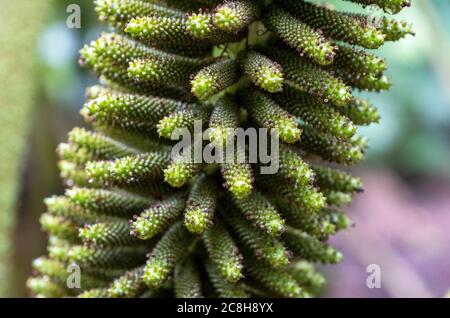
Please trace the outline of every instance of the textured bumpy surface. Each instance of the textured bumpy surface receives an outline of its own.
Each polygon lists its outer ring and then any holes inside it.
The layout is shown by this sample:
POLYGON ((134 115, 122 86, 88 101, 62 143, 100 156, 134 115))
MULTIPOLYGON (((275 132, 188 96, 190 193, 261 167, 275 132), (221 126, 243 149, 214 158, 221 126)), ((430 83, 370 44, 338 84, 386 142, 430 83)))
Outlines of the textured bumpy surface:
MULTIPOLYGON (((358 127, 380 121, 377 109, 368 101, 357 97, 355 90, 381 91, 390 88, 386 60, 364 50, 378 48, 388 41, 396 41, 412 33, 410 25, 387 16, 375 23, 369 16, 338 11, 326 5, 298 0, 191 0, 95 0, 96 10, 101 20, 109 23, 116 31, 104 34, 81 50, 80 64, 98 76, 102 84, 88 89, 81 113, 95 131, 76 128, 70 132, 68 142, 59 146, 61 177, 68 188, 65 195, 46 198, 47 211, 41 218, 42 227, 49 234, 48 255, 33 262, 35 274, 27 283, 35 295, 41 297, 77 296, 82 297, 311 297, 319 291, 325 280, 314 268, 314 263, 333 264, 342 260, 342 254, 325 243, 330 236, 351 226, 352 221, 339 209, 351 202, 353 194, 364 191, 361 180, 338 167, 357 164, 363 159, 367 142, 358 132, 358 127), (234 142, 237 128, 266 128, 253 131, 259 137, 275 132, 280 141, 258 144, 259 155, 273 148, 280 155, 271 157, 279 168, 271 174, 263 174, 267 160, 258 156, 256 162, 250 160, 255 145, 238 143, 231 153, 232 161, 209 163, 197 159, 196 147, 221 153, 234 142), (183 149, 183 156, 173 156, 170 152, 179 145, 170 138, 180 132, 198 132, 198 122, 205 135, 190 148, 183 149), (81 267, 81 284, 75 289, 66 284, 70 274, 66 269, 72 262, 81 267)), ((350 0, 363 6, 376 5, 390 15, 410 6, 409 0, 350 0)))

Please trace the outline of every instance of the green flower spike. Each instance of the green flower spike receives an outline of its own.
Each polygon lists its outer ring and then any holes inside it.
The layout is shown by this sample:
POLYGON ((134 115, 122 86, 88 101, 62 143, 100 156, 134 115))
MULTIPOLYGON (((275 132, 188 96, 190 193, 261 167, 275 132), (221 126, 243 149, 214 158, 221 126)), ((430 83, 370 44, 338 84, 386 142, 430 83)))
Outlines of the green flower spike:
POLYGON ((193 145, 195 146, 183 150, 183 154, 177 154, 168 167, 164 171, 164 181, 168 183, 171 187, 176 188, 180 188, 190 181, 194 177, 202 171, 205 165, 201 161, 197 162, 197 159, 195 154, 195 150, 197 146, 193 145))
MULTIPOLYGON (((104 33, 80 50, 79 64, 98 77, 99 83, 86 89, 86 101, 80 112, 90 128, 74 128, 57 149, 58 166, 66 193, 45 199, 46 210, 40 217, 41 228, 48 234, 47 256, 36 258, 27 286, 36 297, 122 298, 199 297, 308 297, 319 293, 325 279, 314 268, 313 263, 335 264, 343 256, 326 242, 339 231, 349 229, 354 224, 340 208, 347 205, 363 187, 360 179, 344 171, 339 165, 354 165, 361 161, 368 146, 367 138, 358 134, 358 127, 380 122, 380 114, 370 101, 354 96, 353 91, 381 92, 392 86, 385 59, 363 49, 377 49, 387 41, 396 41, 413 33, 411 26, 403 20, 334 10, 329 1, 276 0, 94 0, 93 5, 100 21, 108 24, 110 32, 104 33), (67 266, 74 262, 82 269, 81 288, 67 288, 67 266), (282 141, 266 143, 267 131, 282 141), (260 142, 254 150, 253 136, 260 142), (270 167, 266 161, 268 151, 270 147, 270 167)), ((392 15, 411 5, 410 0, 347 0, 373 10, 379 8, 392 15)))
POLYGON ((352 201, 353 197, 352 194, 336 191, 332 191, 328 192, 325 192, 327 203, 328 206, 341 207, 349 205, 352 201))
MULTIPOLYGON (((33 261, 32 266, 34 271, 35 271, 40 275, 50 278, 52 282, 62 287, 67 285, 67 280, 72 272, 67 272, 67 265, 60 261, 44 257, 39 257, 33 261)), ((109 283, 107 280, 100 277, 97 277, 87 272, 80 276, 80 288, 74 290, 75 294, 80 291, 87 290, 100 286, 105 286, 109 283)))
POLYGON ((279 150, 279 169, 276 175, 282 178, 298 187, 306 186, 312 183, 315 174, 309 166, 293 148, 287 145, 281 144, 279 150))
POLYGON ((135 60, 130 63, 128 69, 128 74, 130 77, 138 82, 144 81, 149 83, 153 82, 158 83, 164 80, 165 83, 176 84, 183 84, 188 83, 190 75, 196 72, 203 67, 211 63, 212 59, 199 59, 184 57, 176 55, 169 55, 167 56, 157 57, 135 60))
POLYGON ((363 99, 359 98, 355 98, 346 106, 338 109, 340 113, 346 116, 356 125, 360 125, 364 126, 369 125, 373 123, 378 123, 380 120, 380 116, 377 108, 372 105, 370 101, 363 99))
POLYGON ((386 41, 397 41, 409 35, 415 35, 412 29, 412 25, 405 21, 399 21, 385 17, 384 17, 381 22, 380 28, 386 36, 386 41))

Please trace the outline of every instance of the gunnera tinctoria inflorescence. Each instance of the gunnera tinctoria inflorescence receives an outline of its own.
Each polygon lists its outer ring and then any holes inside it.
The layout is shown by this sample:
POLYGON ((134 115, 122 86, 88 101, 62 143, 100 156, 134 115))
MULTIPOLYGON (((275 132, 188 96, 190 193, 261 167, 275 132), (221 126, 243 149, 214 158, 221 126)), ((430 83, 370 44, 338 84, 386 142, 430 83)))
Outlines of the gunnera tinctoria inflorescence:
POLYGON ((58 146, 59 168, 67 189, 64 195, 46 199, 47 212, 40 219, 43 229, 49 234, 48 255, 34 260, 34 275, 27 284, 37 297, 250 297, 254 296, 307 297, 316 294, 325 280, 314 268, 314 263, 337 263, 343 256, 325 242, 331 235, 350 226, 352 222, 338 209, 350 203, 353 194, 363 190, 361 180, 335 167, 353 165, 362 161, 367 143, 357 132, 357 127, 379 122, 378 110, 368 101, 354 95, 353 90, 382 91, 390 87, 385 60, 363 49, 379 49, 385 42, 398 40, 413 32, 409 24, 389 17, 410 5, 410 0, 350 0, 388 13, 379 16, 339 12, 328 4, 298 0, 159 0, 95 0, 95 7, 101 21, 107 22, 113 29, 82 49, 79 63, 100 77, 100 85, 88 88, 81 114, 94 129, 75 128, 69 133, 68 142, 58 146), (171 137, 179 128, 194 130, 195 122, 208 129, 208 142, 216 153, 234 143, 232 131, 257 127, 279 137, 276 174, 261 174, 262 163, 247 160, 252 147, 239 143, 232 156, 245 159, 211 163, 177 159, 170 155, 176 142, 171 137), (81 269, 80 284, 76 289, 66 285, 69 264, 76 264, 81 269))

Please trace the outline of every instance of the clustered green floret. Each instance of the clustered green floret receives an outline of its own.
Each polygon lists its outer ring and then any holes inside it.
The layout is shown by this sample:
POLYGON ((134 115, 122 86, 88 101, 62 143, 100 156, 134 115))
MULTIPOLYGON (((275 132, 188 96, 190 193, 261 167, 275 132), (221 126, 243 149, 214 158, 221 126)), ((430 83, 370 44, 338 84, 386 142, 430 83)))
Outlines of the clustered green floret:
MULTIPOLYGON (((65 194, 44 199, 47 209, 40 219, 43 230, 49 234, 48 255, 35 260, 28 286, 37 297, 123 298, 128 297, 310 297, 318 293, 325 280, 314 268, 315 263, 336 264, 343 255, 325 242, 330 236, 351 226, 353 222, 339 209, 350 203, 354 194, 364 190, 361 180, 338 166, 352 166, 363 160, 367 142, 358 132, 358 127, 377 123, 380 117, 376 108, 368 101, 357 96, 355 90, 378 91, 389 89, 392 81, 386 75, 387 61, 364 49, 377 49, 388 41, 396 41, 412 33, 410 24, 386 16, 376 23, 367 15, 341 12, 324 5, 301 0, 94 0, 100 21, 108 22, 114 31, 105 33, 80 51, 80 63, 100 78, 102 84, 88 88, 81 114, 94 129, 74 128, 69 134, 68 141, 58 146, 59 167, 66 189, 65 194), (219 154, 234 145, 236 128, 261 128, 256 136, 266 133, 279 136, 276 174, 261 174, 266 162, 249 160, 250 144, 241 144, 231 150, 234 161, 207 163, 195 159, 195 146, 209 147, 219 154), (171 154, 180 129, 195 133, 199 122, 206 137, 179 157, 171 154), (81 268, 81 287, 69 288, 67 266, 74 263, 81 268)), ((391 15, 411 5, 410 0, 348 0, 366 7, 374 5, 391 15)))

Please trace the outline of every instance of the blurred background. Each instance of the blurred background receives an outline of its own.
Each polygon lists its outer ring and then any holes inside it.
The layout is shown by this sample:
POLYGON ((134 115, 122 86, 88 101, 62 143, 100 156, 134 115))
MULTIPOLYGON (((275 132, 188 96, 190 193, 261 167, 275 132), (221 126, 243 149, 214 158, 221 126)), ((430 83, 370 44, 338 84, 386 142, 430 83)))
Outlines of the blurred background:
MULTIPOLYGON (((355 227, 334 237, 332 243, 343 251, 345 258, 340 265, 323 267, 329 282, 322 295, 326 297, 444 297, 450 288, 450 0, 412 0, 414 5, 397 16, 413 23, 416 34, 398 43, 385 45, 379 54, 389 59, 389 72, 395 83, 391 91, 383 94, 367 94, 381 111, 382 123, 360 130, 371 141, 366 162, 353 170, 365 181, 365 192, 357 196, 347 212, 355 223, 355 227), (371 264, 377 264, 381 271, 381 288, 369 289, 366 284, 367 268, 371 264)), ((86 43, 96 38, 105 27, 97 24, 91 0, 0 0, 0 17, 3 22, 0 31, 0 150, 0 296, 28 297, 25 282, 29 274, 32 259, 45 253, 45 238, 38 223, 39 215, 44 211, 43 198, 64 191, 57 176, 55 146, 66 139, 66 134, 74 125, 84 125, 78 112, 83 102, 84 88, 97 80, 77 66, 78 50, 86 43), (81 28, 68 28, 65 21, 69 15, 66 11, 69 4, 78 4, 81 8, 81 28)), ((328 0, 343 9, 356 8, 352 4, 328 0)))

